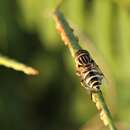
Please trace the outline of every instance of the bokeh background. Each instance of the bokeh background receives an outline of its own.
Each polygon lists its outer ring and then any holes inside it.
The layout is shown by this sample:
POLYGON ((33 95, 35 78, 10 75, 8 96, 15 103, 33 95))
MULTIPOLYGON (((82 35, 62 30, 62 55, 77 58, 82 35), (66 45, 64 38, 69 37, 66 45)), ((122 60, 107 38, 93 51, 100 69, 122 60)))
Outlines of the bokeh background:
MULTIPOLYGON (((53 0, 0 0, 0 53, 32 66, 38 69, 40 73, 38 76, 27 76, 20 72, 0 66, 0 129, 3 130, 76 130, 80 129, 83 130, 97 130, 103 128, 102 122, 99 120, 99 116, 94 103, 91 101, 90 97, 84 89, 80 85, 79 80, 75 73, 74 61, 71 57, 69 52, 64 45, 60 38, 60 37, 55 28, 55 24, 52 18, 52 13, 58 2, 53 0)), ((116 122, 120 128, 128 130, 130 126, 130 46, 130 0, 64 0, 61 9, 75 31, 75 34, 79 36, 81 46, 88 50, 99 65, 105 74, 105 80, 102 89, 104 96, 116 122)))

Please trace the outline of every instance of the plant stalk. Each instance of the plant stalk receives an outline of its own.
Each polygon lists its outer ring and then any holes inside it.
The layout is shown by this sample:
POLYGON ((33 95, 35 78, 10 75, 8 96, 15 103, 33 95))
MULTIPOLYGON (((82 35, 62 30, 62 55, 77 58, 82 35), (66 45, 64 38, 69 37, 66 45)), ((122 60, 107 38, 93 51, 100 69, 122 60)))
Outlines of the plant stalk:
MULTIPOLYGON (((64 43, 69 49, 73 58, 75 56, 75 52, 76 52, 81 49, 82 49, 79 44, 78 39, 75 35, 74 36, 73 30, 69 25, 68 23, 62 14, 59 10, 58 8, 57 8, 54 13, 54 19, 56 23, 56 27, 60 34, 62 39, 64 42, 64 43)), ((92 92, 92 100, 96 105, 96 106, 100 113, 100 118, 103 122, 105 126, 109 126, 110 130, 117 130, 116 126, 115 125, 110 112, 107 106, 102 93, 101 90, 100 91, 95 93, 96 92, 92 92)))

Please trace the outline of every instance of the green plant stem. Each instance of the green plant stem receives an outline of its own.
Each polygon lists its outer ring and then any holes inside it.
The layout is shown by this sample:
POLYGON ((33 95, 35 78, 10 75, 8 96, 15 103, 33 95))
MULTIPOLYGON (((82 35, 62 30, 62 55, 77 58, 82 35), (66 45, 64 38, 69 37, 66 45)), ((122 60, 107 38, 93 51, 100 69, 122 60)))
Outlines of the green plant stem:
POLYGON ((61 13, 57 10, 54 12, 54 18, 57 24, 57 28, 56 26, 57 29, 61 34, 62 39, 64 42, 67 47, 68 45, 68 47, 70 50, 72 56, 74 57, 75 52, 79 50, 80 49, 81 49, 80 45, 78 43, 78 38, 74 36, 73 31, 73 29, 69 27, 68 23, 67 22, 61 13))
POLYGON ((0 65, 2 65, 6 67, 11 68, 17 71, 21 71, 28 75, 37 75, 38 73, 39 72, 35 69, 31 67, 19 62, 15 60, 2 55, 0 55, 0 65))
MULTIPOLYGON (((82 49, 79 44, 78 41, 77 37, 75 37, 74 33, 73 35, 73 30, 69 25, 62 14, 57 8, 54 13, 54 19, 56 23, 56 27, 59 32, 60 32, 61 37, 65 44, 69 49, 71 53, 72 57, 74 57, 75 53, 76 52, 80 49, 82 49)), ((97 93, 92 92, 92 100, 96 105, 96 106, 100 113, 100 117, 106 127, 108 125, 110 129, 111 130, 117 130, 117 128, 116 128, 110 112, 106 104, 103 96, 101 90, 99 92, 95 92, 97 93)))
POLYGON ((111 130, 117 130, 116 126, 115 125, 110 112, 106 104, 102 93, 101 90, 97 93, 92 93, 92 98, 94 103, 95 101, 97 109, 100 111, 100 118, 103 122, 106 127, 108 125, 110 129, 111 130))

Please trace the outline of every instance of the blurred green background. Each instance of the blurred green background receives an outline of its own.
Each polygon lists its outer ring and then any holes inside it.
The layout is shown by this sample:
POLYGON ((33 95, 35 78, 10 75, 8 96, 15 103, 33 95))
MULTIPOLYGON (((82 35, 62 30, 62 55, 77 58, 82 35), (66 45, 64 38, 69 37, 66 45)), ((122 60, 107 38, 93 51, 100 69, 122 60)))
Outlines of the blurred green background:
MULTIPOLYGON (((5 130, 79 130, 77 129, 86 130, 95 127, 91 130, 97 129, 95 130, 101 129, 102 123, 99 119, 95 105, 91 102, 90 97, 84 89, 80 85, 79 80, 75 73, 74 63, 68 51, 61 40, 60 37, 55 28, 55 24, 52 18, 51 14, 58 2, 53 0, 0 0, 0 52, 4 55, 11 57, 38 69, 40 73, 37 77, 25 76, 22 72, 17 72, 11 69, 0 66, 0 83, 1 81, 0 90, 0 129, 5 130)), ((62 6, 62 10, 74 29, 77 36, 79 36, 81 46, 88 50, 99 65, 105 74, 106 80, 102 88, 104 96, 116 122, 121 125, 125 126, 126 123, 130 128, 130 91, 129 93, 130 85, 130 0, 64 0, 62 6)))

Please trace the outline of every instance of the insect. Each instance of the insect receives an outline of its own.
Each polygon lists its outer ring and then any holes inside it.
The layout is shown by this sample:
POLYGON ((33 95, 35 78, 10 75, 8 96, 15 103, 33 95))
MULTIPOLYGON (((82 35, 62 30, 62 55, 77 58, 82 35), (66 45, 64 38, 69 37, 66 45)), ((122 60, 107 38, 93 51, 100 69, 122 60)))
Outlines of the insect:
POLYGON ((82 50, 78 50, 75 54, 76 69, 76 73, 81 79, 81 84, 91 92, 98 92, 100 89, 101 83, 102 85, 102 80, 104 76, 103 74, 96 63, 95 62, 91 57, 88 51, 84 50, 80 49, 82 50))

